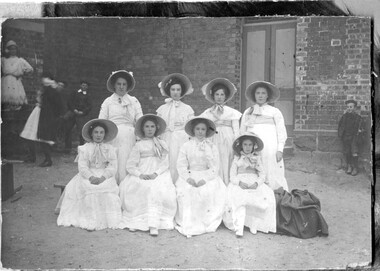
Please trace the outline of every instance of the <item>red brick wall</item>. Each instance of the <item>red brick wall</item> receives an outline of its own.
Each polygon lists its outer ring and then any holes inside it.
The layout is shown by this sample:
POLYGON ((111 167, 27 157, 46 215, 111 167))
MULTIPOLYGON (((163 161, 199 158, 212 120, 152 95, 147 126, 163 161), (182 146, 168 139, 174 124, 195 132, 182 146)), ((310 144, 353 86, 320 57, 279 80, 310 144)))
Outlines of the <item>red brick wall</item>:
POLYGON ((309 130, 336 131, 339 119, 346 107, 344 102, 348 99, 356 99, 363 115, 368 116, 371 110, 370 85, 370 48, 371 44, 370 33, 370 18, 334 17, 307 17, 298 19, 297 30, 296 59, 296 86, 295 131, 302 131, 309 130))

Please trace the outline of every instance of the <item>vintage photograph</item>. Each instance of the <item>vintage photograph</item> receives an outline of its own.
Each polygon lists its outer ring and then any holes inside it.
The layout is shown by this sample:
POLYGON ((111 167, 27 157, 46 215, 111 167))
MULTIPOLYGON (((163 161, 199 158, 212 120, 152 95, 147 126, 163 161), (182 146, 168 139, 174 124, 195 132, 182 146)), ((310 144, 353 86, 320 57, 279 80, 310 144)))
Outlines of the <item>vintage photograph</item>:
POLYGON ((119 268, 222 269, 293 270, 326 269, 369 266, 373 259, 372 215, 372 126, 371 81, 372 41, 371 18, 355 16, 232 16, 228 17, 140 18, 71 18, 9 19, 2 23, 1 60, 1 98, 2 216, 1 261, 4 268, 21 269, 114 269, 119 268))

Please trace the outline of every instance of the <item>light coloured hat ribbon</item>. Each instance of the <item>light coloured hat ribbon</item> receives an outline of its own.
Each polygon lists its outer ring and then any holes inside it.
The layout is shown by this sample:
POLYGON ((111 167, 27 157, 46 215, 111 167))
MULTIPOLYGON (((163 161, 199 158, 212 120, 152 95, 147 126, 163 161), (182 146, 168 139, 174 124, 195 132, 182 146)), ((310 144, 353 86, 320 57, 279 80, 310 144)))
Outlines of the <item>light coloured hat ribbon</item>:
POLYGON ((249 112, 249 114, 258 115, 262 115, 263 108, 257 104, 254 104, 251 108, 249 112))
POLYGON ((218 104, 214 104, 214 105, 211 110, 214 113, 218 115, 222 115, 224 111, 224 109, 223 105, 218 104))
POLYGON ((241 167, 245 168, 245 169, 249 167, 254 168, 256 167, 258 160, 258 156, 257 156, 252 153, 247 154, 242 151, 239 153, 241 154, 240 158, 238 162, 238 166, 241 167))
POLYGON ((161 142, 157 137, 153 137, 152 139, 154 144, 154 151, 156 155, 160 158, 162 158, 162 156, 166 153, 168 153, 168 150, 161 142))

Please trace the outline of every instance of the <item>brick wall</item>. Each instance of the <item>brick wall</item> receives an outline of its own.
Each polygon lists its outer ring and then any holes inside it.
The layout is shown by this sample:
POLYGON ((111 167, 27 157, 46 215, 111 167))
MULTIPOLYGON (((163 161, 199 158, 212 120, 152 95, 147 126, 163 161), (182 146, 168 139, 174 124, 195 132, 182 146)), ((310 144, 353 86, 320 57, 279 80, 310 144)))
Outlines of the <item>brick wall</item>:
MULTIPOLYGON (((120 67, 133 71, 136 81, 136 90, 130 94, 140 99, 144 113, 153 113, 162 104, 164 99, 159 92, 157 85, 165 75, 176 72, 182 73, 189 77, 194 87, 194 93, 186 97, 182 100, 192 106, 196 114, 199 114, 212 105, 206 101, 201 93, 200 88, 209 81, 217 77, 225 77, 229 79, 239 88, 240 84, 240 20, 233 18, 209 18, 181 19, 156 18, 152 19, 125 19, 121 21, 120 30, 123 38, 119 63, 120 67)), ((238 93, 229 105, 239 109, 240 97, 238 93)))
POLYGON ((344 102, 349 99, 357 100, 362 116, 369 118, 371 111, 370 80, 370 61, 371 31, 369 18, 337 17, 306 17, 298 19, 297 28, 296 57, 296 79, 295 132, 302 135, 308 134, 316 139, 316 149, 325 151, 340 150, 336 133, 338 122, 346 107, 344 102))

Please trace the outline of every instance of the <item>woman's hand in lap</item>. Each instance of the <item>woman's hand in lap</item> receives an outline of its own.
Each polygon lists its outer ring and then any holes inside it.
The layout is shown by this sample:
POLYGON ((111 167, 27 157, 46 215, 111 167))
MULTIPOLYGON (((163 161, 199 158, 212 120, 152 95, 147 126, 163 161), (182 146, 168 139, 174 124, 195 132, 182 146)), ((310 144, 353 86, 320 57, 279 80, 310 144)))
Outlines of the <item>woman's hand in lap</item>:
POLYGON ((146 180, 150 180, 150 175, 144 174, 142 174, 138 177, 141 179, 146 180))
POLYGON ((206 184, 205 180, 201 179, 203 180, 201 180, 197 183, 197 187, 198 187, 202 186, 206 184))
POLYGON ((253 190, 257 189, 258 185, 258 184, 256 181, 253 185, 249 186, 249 189, 255 189, 253 190))
POLYGON ((249 186, 245 183, 240 181, 239 184, 239 186, 243 189, 249 189, 249 186))
POLYGON ((188 183, 193 186, 196 187, 197 187, 195 180, 191 178, 189 178, 187 179, 187 183, 188 183))
POLYGON ((277 151, 276 155, 276 159, 278 163, 279 162, 283 159, 283 153, 279 151, 277 151))

